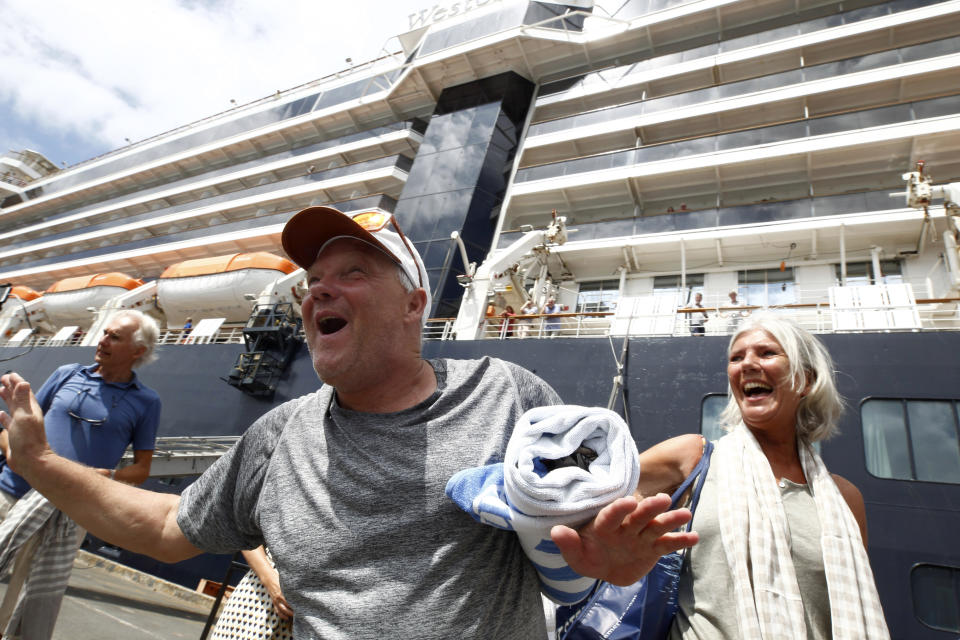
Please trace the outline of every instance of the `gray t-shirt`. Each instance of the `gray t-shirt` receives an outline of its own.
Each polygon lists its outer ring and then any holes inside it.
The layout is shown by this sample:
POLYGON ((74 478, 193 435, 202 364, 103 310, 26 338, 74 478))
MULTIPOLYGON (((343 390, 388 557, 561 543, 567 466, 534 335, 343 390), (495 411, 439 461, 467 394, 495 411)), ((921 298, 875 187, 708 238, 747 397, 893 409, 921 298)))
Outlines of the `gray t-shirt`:
POLYGON ((340 408, 330 386, 282 405, 257 420, 240 442, 182 494, 177 522, 190 542, 203 550, 222 553, 266 544, 276 561, 283 590, 295 613, 296 638, 381 639, 392 637, 432 639, 495 638, 526 640, 546 637, 537 574, 524 555, 515 534, 479 524, 445 497, 445 483, 458 470, 501 461, 515 421, 529 408, 560 403, 557 394, 538 377, 512 363, 486 358, 472 361, 432 360, 439 386, 431 397, 411 409, 389 414, 365 414, 340 408))

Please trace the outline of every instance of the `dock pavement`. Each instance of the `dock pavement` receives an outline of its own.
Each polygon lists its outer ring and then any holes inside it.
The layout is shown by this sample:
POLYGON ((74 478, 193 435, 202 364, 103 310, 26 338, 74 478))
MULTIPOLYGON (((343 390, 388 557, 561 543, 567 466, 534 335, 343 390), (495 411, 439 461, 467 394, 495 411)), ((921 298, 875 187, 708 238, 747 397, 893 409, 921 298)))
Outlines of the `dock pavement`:
MULTIPOLYGON (((85 551, 81 550, 77 556, 53 635, 53 640, 144 640, 199 639, 213 602, 213 598, 129 568, 85 551)), ((6 591, 5 579, 0 585, 0 597, 6 591)))

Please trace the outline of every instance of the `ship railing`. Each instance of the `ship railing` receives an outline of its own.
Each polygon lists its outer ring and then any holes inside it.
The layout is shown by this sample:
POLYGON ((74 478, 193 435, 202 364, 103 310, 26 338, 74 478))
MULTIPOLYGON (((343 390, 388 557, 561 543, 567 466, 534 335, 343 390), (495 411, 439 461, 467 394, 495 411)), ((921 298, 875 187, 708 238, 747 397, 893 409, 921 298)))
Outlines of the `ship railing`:
MULTIPOLYGON (((485 318, 479 339, 490 340, 503 340, 616 336, 693 336, 691 322, 695 315, 705 311, 709 315, 703 327, 705 335, 731 335, 744 316, 762 309, 787 316, 814 333, 889 332, 900 331, 960 331, 960 297, 917 298, 909 304, 860 305, 855 309, 837 308, 827 301, 764 306, 750 305, 739 307, 712 305, 701 308, 683 307, 659 314, 648 313, 586 312, 485 318)), ((41 347, 80 346, 85 334, 79 330, 65 338, 24 331, 0 341, 0 346, 26 348, 41 347)), ((429 318, 424 328, 424 341, 443 341, 457 339, 454 330, 456 318, 429 318)), ((244 344, 243 325, 224 325, 219 331, 203 340, 202 344, 244 344)), ((187 340, 189 332, 177 328, 160 332, 157 345, 166 347, 193 344, 187 340)))
POLYGON ((429 318, 426 323, 423 330, 423 339, 430 341, 443 341, 455 338, 453 330, 456 318, 429 318))
POLYGON ((190 340, 190 330, 176 329, 172 329, 161 332, 158 338, 158 345, 203 344, 244 344, 243 330, 244 324, 236 325, 224 325, 216 332, 210 336, 205 336, 203 340, 190 340))
MULTIPOLYGON (((480 338, 494 340, 558 337, 597 337, 607 335, 610 323, 609 318, 614 314, 606 312, 583 312, 577 313, 518 315, 506 317, 496 316, 485 319, 481 329, 480 338)), ((456 318, 430 318, 424 329, 424 339, 435 341, 451 340, 456 338, 453 328, 456 318)))
MULTIPOLYGON (((159 478, 169 478, 200 475, 239 440, 239 436, 183 436, 181 437, 157 437, 153 457, 151 463, 150 477, 159 478)), ((133 463, 134 457, 133 452, 129 447, 121 459, 120 468, 133 463)))
POLYGON ((511 339, 569 337, 597 337, 606 335, 609 329, 611 312, 581 312, 575 313, 541 314, 502 317, 496 316, 485 319, 482 334, 483 339, 511 339))
MULTIPOLYGON (((731 335, 747 315, 760 311, 770 311, 790 318, 813 333, 885 332, 906 331, 960 331, 960 297, 920 298, 909 304, 860 305, 855 309, 838 309, 828 301, 763 306, 751 305, 739 307, 715 305, 701 308, 682 307, 665 313, 642 313, 590 312, 508 317, 495 316, 484 319, 480 339, 502 340, 612 336, 695 336, 691 322, 696 314, 705 312, 709 315, 704 325, 704 335, 731 335)), ((441 341, 455 339, 453 318, 436 318, 428 320, 424 334, 425 340, 441 341)))
POLYGON ((789 317, 806 329, 814 333, 845 333, 919 331, 960 331, 960 297, 941 298, 921 298, 910 304, 887 304, 861 305, 854 308, 837 308, 828 302, 799 303, 767 306, 748 305, 741 307, 727 307, 681 308, 677 310, 678 323, 673 335, 691 334, 691 321, 695 315, 705 310, 709 316, 705 324, 705 334, 729 335, 734 332, 743 318, 756 311, 768 311, 789 317))

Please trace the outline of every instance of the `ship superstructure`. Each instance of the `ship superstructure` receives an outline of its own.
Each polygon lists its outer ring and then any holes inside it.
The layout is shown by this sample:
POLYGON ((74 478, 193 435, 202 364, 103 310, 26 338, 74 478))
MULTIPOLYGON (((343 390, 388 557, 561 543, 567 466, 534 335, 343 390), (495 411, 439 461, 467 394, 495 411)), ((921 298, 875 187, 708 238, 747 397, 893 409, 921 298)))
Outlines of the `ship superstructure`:
MULTIPOLYGON (((568 369, 546 373, 576 401, 621 407, 641 443, 697 427, 653 405, 689 391, 695 419, 706 422, 725 388, 721 378, 695 375, 695 368, 720 368, 723 341, 740 314, 770 307, 827 336, 842 366, 863 375, 847 382, 852 404, 843 451, 859 455, 853 478, 887 521, 898 517, 889 504, 953 504, 948 518, 959 526, 957 491, 960 480, 959 380, 955 363, 916 363, 917 354, 953 353, 960 342, 960 255, 957 250, 960 167, 960 0, 829 1, 825 0, 589 0, 565 3, 491 0, 411 9, 411 23, 390 44, 395 53, 59 170, 35 151, 17 151, 0 161, 0 281, 49 294, 6 302, 0 315, 0 352, 12 357, 27 348, 39 375, 94 342, 109 313, 124 306, 145 309, 163 322, 164 360, 186 366, 184 386, 213 385, 240 398, 204 433, 203 408, 189 398, 168 414, 167 434, 198 439, 170 450, 168 476, 193 474, 269 405, 316 385, 302 357, 289 366, 302 273, 283 266, 279 235, 285 220, 304 206, 328 203, 345 211, 392 211, 423 257, 432 282, 434 305, 425 335, 429 354, 512 356, 534 369, 555 352, 580 359, 568 369), (905 385, 881 382, 879 367, 856 361, 864 345, 885 345, 894 374, 932 368, 905 385), (48 303, 79 280, 134 283, 110 295, 74 293, 73 315, 48 303), (535 314, 524 332, 508 313, 532 299, 539 308, 553 296, 564 310, 557 319, 535 314), (275 357, 257 356, 264 328, 275 319, 286 332, 275 357), (705 339, 690 331, 696 292, 706 308, 705 339), (713 360, 678 363, 648 359, 657 350, 713 360), (654 386, 637 365, 663 379, 676 375, 677 387, 654 386), (952 414, 924 433, 922 412, 952 414), (665 421, 658 431, 644 432, 640 417, 665 421), (597 376, 585 389, 573 376, 597 376), (573 340, 536 341, 549 334, 573 340), (175 283, 178 299, 164 298, 175 283)), ((939 637, 959 631, 960 557, 934 538, 931 556, 896 550, 898 533, 892 530, 873 555, 880 576, 903 583, 880 591, 899 637, 939 637), (916 604, 919 594, 955 600, 943 618, 916 604)))

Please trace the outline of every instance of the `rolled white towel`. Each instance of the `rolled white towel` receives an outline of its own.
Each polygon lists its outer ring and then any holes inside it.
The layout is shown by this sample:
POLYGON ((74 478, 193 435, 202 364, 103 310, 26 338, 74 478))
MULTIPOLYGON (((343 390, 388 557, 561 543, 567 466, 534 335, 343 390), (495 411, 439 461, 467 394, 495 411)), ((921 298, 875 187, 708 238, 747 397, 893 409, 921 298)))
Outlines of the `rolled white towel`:
POLYGON ((560 604, 573 604, 588 596, 596 580, 572 572, 550 537, 550 529, 556 525, 579 526, 592 518, 606 505, 618 498, 632 494, 637 485, 640 470, 635 443, 626 425, 618 415, 605 409, 563 405, 535 408, 525 413, 516 423, 503 463, 461 471, 451 478, 446 487, 447 495, 480 522, 516 532, 524 550, 538 572, 545 595, 560 604), (572 457, 583 446, 596 454, 585 469, 575 466, 554 467, 548 462, 572 457))

